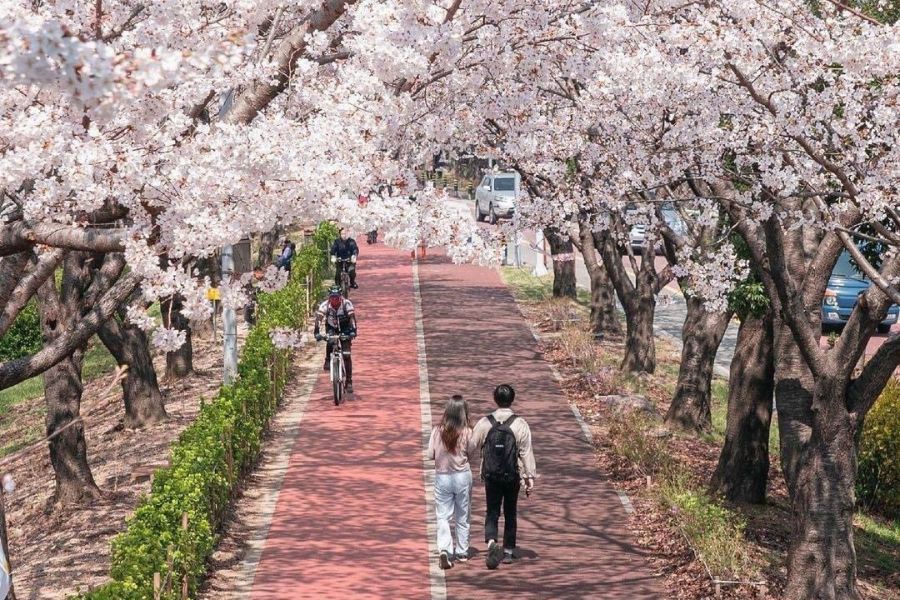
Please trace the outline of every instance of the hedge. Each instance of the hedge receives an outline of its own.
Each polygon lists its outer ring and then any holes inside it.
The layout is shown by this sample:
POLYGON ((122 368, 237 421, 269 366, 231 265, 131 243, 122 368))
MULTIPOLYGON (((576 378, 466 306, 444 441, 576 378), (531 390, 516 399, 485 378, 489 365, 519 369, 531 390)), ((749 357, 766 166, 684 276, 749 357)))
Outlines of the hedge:
POLYGON ((41 332, 39 315, 36 302, 33 300, 24 306, 13 323, 4 335, 0 337, 0 362, 8 361, 35 354, 43 348, 43 342, 41 332))
POLYGON ((320 224, 311 243, 301 248, 294 259, 289 283, 276 293, 259 295, 259 319, 247 336, 238 367, 238 378, 233 385, 223 386, 211 402, 202 404, 197 420, 183 432, 171 449, 170 466, 157 470, 149 494, 140 501, 124 532, 112 541, 111 583, 76 597, 86 600, 152 600, 154 596, 154 576, 159 573, 160 599, 172 600, 182 597, 182 585, 186 586, 187 595, 193 597, 206 570, 206 561, 215 548, 217 535, 239 482, 252 468, 260 452, 263 436, 286 384, 290 351, 276 349, 270 339, 269 332, 276 327, 300 328, 306 323, 307 275, 311 276, 313 293, 317 294, 329 273, 327 249, 337 233, 331 224, 320 224))
POLYGON ((866 417, 861 439, 858 463, 857 494, 862 505, 893 518, 900 518, 900 382, 892 378, 866 417))

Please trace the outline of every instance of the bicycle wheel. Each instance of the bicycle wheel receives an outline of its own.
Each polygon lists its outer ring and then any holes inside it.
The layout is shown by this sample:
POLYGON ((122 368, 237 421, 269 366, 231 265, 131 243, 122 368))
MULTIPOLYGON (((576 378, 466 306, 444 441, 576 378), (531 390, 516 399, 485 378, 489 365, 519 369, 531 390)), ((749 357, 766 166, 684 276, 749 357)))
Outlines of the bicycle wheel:
POLYGON ((331 363, 331 379, 333 390, 333 397, 335 406, 339 405, 341 401, 343 392, 343 375, 339 355, 333 351, 331 363))
POLYGON ((345 298, 349 298, 350 287, 349 282, 349 276, 345 269, 342 273, 341 280, 342 294, 345 298))

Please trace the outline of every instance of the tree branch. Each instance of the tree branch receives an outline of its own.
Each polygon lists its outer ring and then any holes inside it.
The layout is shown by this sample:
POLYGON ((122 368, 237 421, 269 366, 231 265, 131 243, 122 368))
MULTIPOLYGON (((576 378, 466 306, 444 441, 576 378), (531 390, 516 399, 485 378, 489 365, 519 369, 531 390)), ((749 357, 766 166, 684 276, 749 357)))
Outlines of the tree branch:
POLYGON ((65 250, 56 249, 40 256, 27 274, 15 286, 6 305, 0 315, 0 337, 6 334, 18 315, 38 289, 55 271, 65 255, 65 250))
POLYGON ((79 322, 75 327, 63 334, 34 355, 0 363, 0 389, 6 389, 27 379, 37 376, 58 363, 75 349, 84 344, 94 335, 102 323, 111 317, 122 302, 124 302, 139 284, 140 278, 136 273, 128 273, 116 282, 79 322))
POLYGON ((124 252, 124 231, 46 223, 31 224, 23 221, 17 221, 0 227, 0 256, 5 256, 30 249, 33 245, 38 244, 67 249, 94 252, 124 252))

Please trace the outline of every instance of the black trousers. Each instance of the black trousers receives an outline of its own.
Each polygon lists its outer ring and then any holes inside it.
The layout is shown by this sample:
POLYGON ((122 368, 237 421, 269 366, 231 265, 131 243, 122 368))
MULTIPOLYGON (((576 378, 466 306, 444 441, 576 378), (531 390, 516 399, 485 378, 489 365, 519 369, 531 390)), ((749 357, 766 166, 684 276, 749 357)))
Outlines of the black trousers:
POLYGON ((485 542, 492 540, 498 540, 499 520, 502 508, 504 519, 504 526, 503 545, 505 549, 514 549, 516 545, 517 521, 517 503, 522 481, 518 480, 512 483, 499 483, 485 480, 485 489, 487 504, 487 511, 485 523, 485 542))
MULTIPOLYGON (((354 263, 347 264, 347 269, 349 276, 351 286, 356 285, 356 267, 354 263)), ((335 280, 335 284, 339 286, 341 285, 341 274, 345 263, 339 262, 336 263, 335 280)))
MULTIPOLYGON (((350 339, 341 341, 344 353, 344 360, 346 372, 346 382, 352 382, 352 361, 351 350, 352 342, 350 339)), ((326 351, 325 366, 329 366, 333 343, 330 340, 326 345, 326 351)))

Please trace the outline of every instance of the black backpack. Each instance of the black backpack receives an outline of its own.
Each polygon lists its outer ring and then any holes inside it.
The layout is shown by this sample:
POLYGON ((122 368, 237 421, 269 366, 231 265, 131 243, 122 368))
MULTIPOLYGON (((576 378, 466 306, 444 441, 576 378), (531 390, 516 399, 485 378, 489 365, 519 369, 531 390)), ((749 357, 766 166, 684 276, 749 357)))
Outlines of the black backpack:
POLYGON ((517 441, 514 434, 510 427, 511 423, 517 418, 513 415, 503 423, 498 422, 492 414, 488 418, 492 426, 486 436, 483 448, 483 463, 481 473, 482 479, 497 483, 511 483, 519 480, 517 441))

